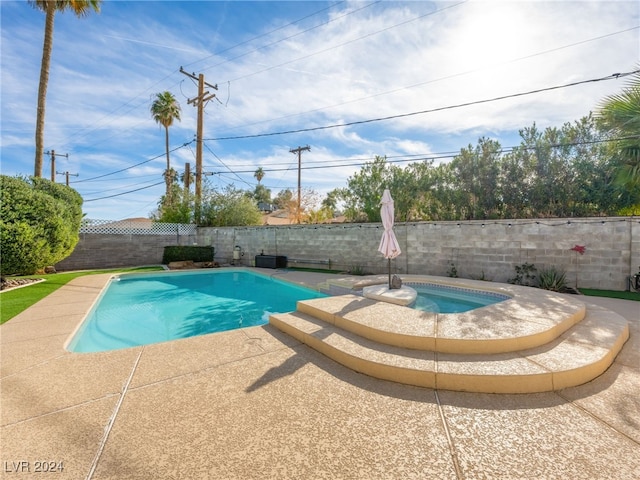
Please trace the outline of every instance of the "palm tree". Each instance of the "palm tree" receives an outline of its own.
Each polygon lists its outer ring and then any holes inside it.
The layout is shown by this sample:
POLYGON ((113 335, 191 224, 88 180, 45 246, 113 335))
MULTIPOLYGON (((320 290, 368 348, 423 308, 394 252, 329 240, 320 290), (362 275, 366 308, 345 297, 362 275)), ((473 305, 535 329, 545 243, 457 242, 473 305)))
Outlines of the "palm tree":
POLYGON ((79 17, 87 16, 91 9, 99 13, 102 0, 29 0, 29 3, 35 8, 45 12, 45 27, 38 96, 35 142, 36 149, 35 153, 34 174, 35 177, 42 177, 42 171, 44 143, 45 108, 51 56, 53 44, 53 34, 55 13, 59 11, 71 10, 79 17))
POLYGON ((255 171, 254 176, 257 180, 259 184, 264 177, 265 175, 264 171, 262 167, 260 167, 255 171))
POLYGON ((618 182, 624 186, 629 192, 636 191, 640 185, 640 69, 637 69, 632 75, 628 84, 620 93, 606 97, 598 110, 597 115, 603 127, 614 135, 617 140, 617 149, 621 163, 621 168, 617 178, 618 182))
POLYGON ((150 110, 154 120, 165 128, 166 164, 165 176, 166 186, 166 197, 169 204, 171 203, 171 187, 173 180, 172 169, 171 171, 169 152, 169 127, 172 126, 174 120, 180 121, 180 117, 181 109, 179 103, 170 91, 165 91, 156 94, 156 99, 152 104, 150 110))

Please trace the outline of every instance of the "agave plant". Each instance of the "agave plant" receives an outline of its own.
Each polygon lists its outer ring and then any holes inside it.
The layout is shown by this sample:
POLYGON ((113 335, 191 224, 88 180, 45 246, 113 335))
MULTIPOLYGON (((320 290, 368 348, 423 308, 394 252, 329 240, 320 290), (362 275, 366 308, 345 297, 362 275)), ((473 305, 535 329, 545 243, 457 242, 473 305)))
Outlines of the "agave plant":
POLYGON ((556 292, 563 292, 567 291, 566 273, 563 271, 554 267, 550 267, 539 271, 538 277, 538 286, 539 288, 556 292))

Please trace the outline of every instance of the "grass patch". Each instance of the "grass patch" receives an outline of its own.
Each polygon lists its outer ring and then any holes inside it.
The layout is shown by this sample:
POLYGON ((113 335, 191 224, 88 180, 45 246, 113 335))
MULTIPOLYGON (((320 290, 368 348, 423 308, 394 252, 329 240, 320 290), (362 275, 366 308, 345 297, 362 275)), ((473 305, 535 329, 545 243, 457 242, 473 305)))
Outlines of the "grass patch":
POLYGON ((9 290, 0 295, 1 308, 0 309, 0 324, 3 324, 26 309, 47 296, 70 281, 81 276, 112 272, 119 273, 163 270, 162 267, 140 267, 136 268, 99 270, 52 274, 46 275, 37 275, 22 277, 20 278, 44 278, 46 281, 20 288, 9 290))
POLYGON ((583 295, 590 296, 604 297, 637 301, 640 301, 640 292, 622 291, 599 290, 593 289, 586 289, 580 288, 579 290, 583 295))

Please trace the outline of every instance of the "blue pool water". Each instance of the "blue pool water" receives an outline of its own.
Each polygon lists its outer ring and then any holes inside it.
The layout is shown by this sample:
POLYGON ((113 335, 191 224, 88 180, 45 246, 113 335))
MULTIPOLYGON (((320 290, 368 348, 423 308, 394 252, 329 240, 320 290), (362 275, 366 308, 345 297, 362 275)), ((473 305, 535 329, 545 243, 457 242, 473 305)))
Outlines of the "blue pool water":
POLYGON ((95 352, 137 346, 268 323, 269 313, 281 313, 295 310, 297 300, 325 297, 322 293, 263 275, 247 271, 226 270, 211 272, 171 272, 156 274, 142 274, 124 275, 112 280, 68 346, 68 350, 75 352, 95 352))
POLYGON ((407 283, 407 285, 416 290, 418 294, 413 308, 418 310, 439 313, 460 313, 501 302, 511 297, 496 293, 442 285, 430 284, 407 283))

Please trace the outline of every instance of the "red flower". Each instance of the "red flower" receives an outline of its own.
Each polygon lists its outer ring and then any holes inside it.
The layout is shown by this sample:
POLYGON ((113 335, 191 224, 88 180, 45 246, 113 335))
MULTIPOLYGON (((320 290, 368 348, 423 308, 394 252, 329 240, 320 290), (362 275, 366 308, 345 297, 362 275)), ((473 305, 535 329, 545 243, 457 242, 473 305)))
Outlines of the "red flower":
POLYGON ((586 246, 576 245, 575 246, 570 249, 570 250, 575 251, 581 255, 583 255, 584 254, 586 250, 586 246))

